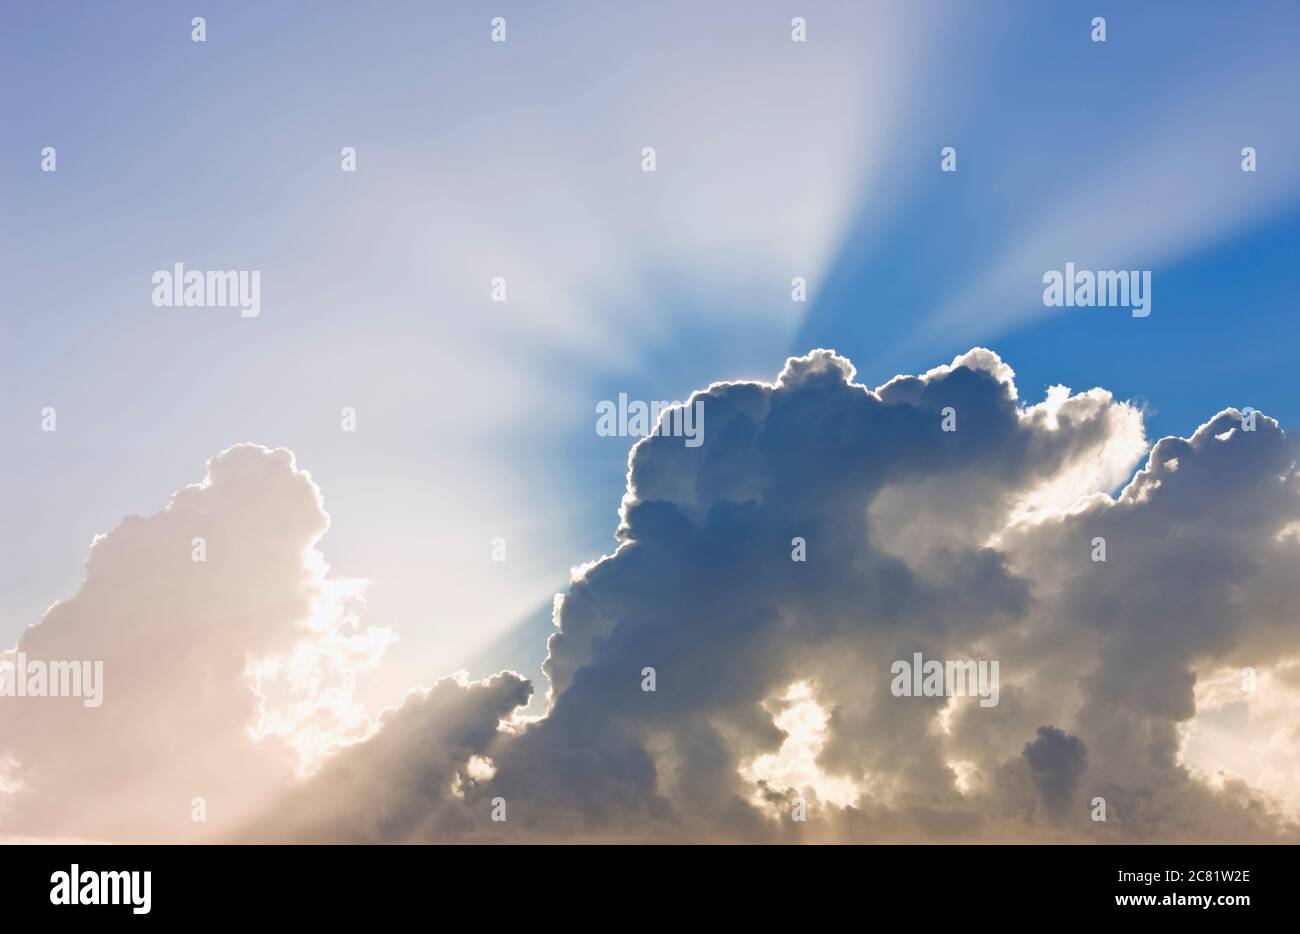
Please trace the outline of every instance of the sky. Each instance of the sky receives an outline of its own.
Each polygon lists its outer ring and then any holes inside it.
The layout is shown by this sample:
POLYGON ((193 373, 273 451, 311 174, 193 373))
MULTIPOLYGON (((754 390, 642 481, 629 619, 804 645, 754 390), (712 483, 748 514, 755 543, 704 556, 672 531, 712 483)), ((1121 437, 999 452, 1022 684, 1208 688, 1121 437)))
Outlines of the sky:
MULTIPOLYGON (((1293 3, 925 3, 428 4, 226 3, 203 12, 164 3, 8 4, 0 37, 0 269, 7 287, 1 321, 0 647, 47 618, 67 631, 23 637, 80 651, 78 636, 114 621, 139 630, 95 651, 131 671, 128 651, 175 629, 179 653, 230 652, 222 678, 248 659, 280 658, 256 698, 235 678, 202 714, 244 772, 221 790, 246 818, 278 794, 306 802, 294 832, 312 839, 385 839, 326 761, 341 744, 362 764, 407 761, 399 739, 426 717, 475 721, 446 745, 491 760, 501 789, 542 774, 552 816, 539 835, 676 835, 681 814, 711 813, 743 789, 706 780, 729 756, 692 760, 681 750, 719 740, 663 723, 591 722, 591 710, 610 705, 590 640, 616 639, 575 594, 661 626, 699 611, 686 597, 632 613, 613 582, 577 570, 633 541, 646 545, 645 565, 619 551, 616 580, 640 593, 637 575, 736 594, 736 537, 800 524, 765 499, 761 517, 713 516, 704 505, 773 495, 794 469, 765 442, 759 456, 772 481, 745 480, 739 437, 720 434, 713 469, 668 461, 628 491, 630 439, 592 431, 602 399, 684 400, 725 380, 809 399, 808 423, 855 391, 968 358, 970 376, 927 376, 1022 428, 985 438, 1004 480, 977 466, 948 495, 992 496, 1008 513, 939 521, 876 476, 808 508, 810 517, 857 501, 874 516, 865 565, 891 557, 933 574, 931 547, 1003 549, 1006 575, 1042 581, 1042 603, 1085 616, 1073 584, 1030 561, 1029 516, 1101 495, 1125 510, 1161 437, 1191 438, 1226 409, 1257 408, 1280 426, 1261 458, 1285 461, 1299 414, 1291 381, 1300 241, 1299 10, 1293 3), (614 766, 590 800, 636 792, 613 824, 562 798, 566 742, 584 732, 616 739, 627 728, 648 759, 614 766), (1151 313, 1043 306, 1043 274, 1066 267, 1151 271, 1151 313), (173 268, 259 270, 262 310, 156 307, 151 275, 173 268), (214 556, 225 590, 145 581, 169 566, 168 536, 193 531, 168 503, 221 520, 240 558, 214 556), (1079 394, 1080 438, 1020 415, 1060 384, 1079 394), (502 751, 481 734, 518 702, 545 722, 502 751), (637 509, 655 483, 700 539, 637 509), (328 795, 335 824, 311 825, 311 795, 328 795), (673 562, 675 549, 697 556, 703 578, 673 562), (269 739, 248 750, 242 732, 254 720, 269 739), (556 680, 576 686, 569 702, 546 699, 556 680), (316 621, 305 644, 293 606, 316 621), (791 301, 793 278, 807 280, 807 302, 791 301), (691 781, 666 792, 670 764, 691 781), (205 16, 205 42, 191 41, 194 15, 205 16), (56 149, 57 171, 41 171, 43 148, 56 149), (493 16, 505 18, 506 42, 492 42, 493 16), (342 171, 343 147, 355 148, 356 172, 342 171), (792 41, 792 17, 805 20, 806 41, 792 41), (573 613, 559 645, 545 641, 573 613)), ((820 653, 801 671, 759 653, 780 629, 744 641, 756 680, 730 697, 689 697, 747 738, 741 771, 818 773, 822 796, 933 792, 856 755, 827 692, 850 678, 820 653), (759 754, 780 755, 760 703, 795 705, 804 730, 825 733, 823 753, 755 766, 759 754)), ((1076 738, 1100 775, 1134 748, 1132 711, 1088 693, 1126 642, 1112 633, 1058 724, 999 723, 1007 749, 1040 742, 1017 766, 1049 810, 1075 790, 1076 738)), ((1186 645, 1205 711, 1232 708, 1212 692, 1249 653, 1282 684, 1293 647, 1263 608, 1238 629, 1186 645)), ((977 645, 1027 659, 1024 646, 997 641, 999 613, 1036 621, 1063 659, 1085 653, 1011 582, 980 604, 977 645)), ((1227 734, 1154 691, 1143 712, 1174 711, 1157 730, 1212 760, 1227 734)), ((766 411, 745 410, 746 429, 803 446, 808 458, 866 457, 861 470, 903 468, 804 434, 766 411)), ((61 834, 182 836, 190 820, 143 816, 126 803, 111 826, 60 825, 61 834)), ((433 837, 468 833, 460 805, 492 781, 464 773, 462 795, 416 821, 433 837)), ((674 628, 654 637, 631 623, 624 637, 690 665, 715 656, 674 628)), ((1206 456, 1202 482, 1252 503, 1250 471, 1206 456)), ((1254 713, 1282 771, 1297 751, 1275 706, 1254 713)), ((906 453, 913 422, 851 410, 893 450, 906 453)), ((193 778, 122 775, 115 797, 134 800, 193 778)), ((897 489, 924 489, 943 449, 916 442, 916 477, 897 489)), ((708 827, 721 838, 763 836, 749 811, 708 827)), ((851 561, 819 584, 828 604, 863 595, 842 581, 851 561)), ((158 698, 140 695, 111 721, 125 731, 158 698)), ((16 774, 49 751, 12 736, 16 774)), ((873 833, 920 834, 919 825, 868 814, 873 833)), ((957 834, 988 802, 953 809, 942 832, 957 834)), ((139 669, 140 681, 182 688, 189 674, 139 669)), ((1274 540, 1243 518, 1243 555, 1274 540)), ((968 775, 1003 766, 946 750, 968 775)), ((455 758, 411 765, 460 781, 455 758)), ((1203 832, 1240 832, 1225 804, 1203 832)), ((939 586, 918 614, 962 602, 939 586)), ((751 597, 780 618, 788 594, 751 597)), ((868 639, 846 658, 873 658, 883 644, 868 639)), ((1019 837, 1040 832, 1018 822, 989 832, 1019 837)), ((705 412, 735 403, 715 387, 705 412)), ((1280 795, 1276 775, 1246 777, 1280 795)), ((1245 569, 1269 575, 1273 552, 1245 569)))

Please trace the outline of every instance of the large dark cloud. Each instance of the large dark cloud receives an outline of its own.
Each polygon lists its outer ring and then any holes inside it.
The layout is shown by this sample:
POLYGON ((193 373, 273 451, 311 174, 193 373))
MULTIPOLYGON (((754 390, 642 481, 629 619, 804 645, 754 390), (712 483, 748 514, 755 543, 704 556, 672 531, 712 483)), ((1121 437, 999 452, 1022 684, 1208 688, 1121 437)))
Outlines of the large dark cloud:
POLYGON ((671 436, 645 438, 633 448, 616 552, 584 570, 558 605, 545 671, 550 681, 549 712, 534 723, 491 730, 525 694, 515 675, 438 687, 387 718, 375 738, 343 752, 288 801, 290 836, 306 839, 1275 839, 1296 833, 1264 795, 1235 780, 1212 788, 1180 758, 1179 731, 1194 717, 1197 674, 1238 664, 1272 665, 1300 652, 1294 619, 1299 515, 1293 449, 1274 421, 1243 432, 1238 412, 1222 412, 1188 439, 1163 439, 1119 496, 1112 496, 1148 450, 1139 412, 1099 389, 1073 396, 1059 387, 1035 407, 1019 401, 1009 367, 988 350, 976 350, 920 377, 898 377, 874 392, 854 383, 850 364, 826 350, 790 360, 776 383, 718 383, 694 397, 705 406, 704 444, 693 449, 671 436), (918 651, 927 659, 997 659, 1001 677, 1000 703, 891 695, 889 665, 918 651), (773 719, 792 685, 804 685, 823 717, 790 741, 773 719), (493 798, 507 801, 507 821, 490 821, 493 798), (1092 820, 1090 801, 1106 798, 1107 821, 1092 820), (807 561, 790 559, 794 538, 806 541, 807 561), (642 690, 644 669, 655 669, 656 691, 642 690), (762 757, 785 764, 755 778, 762 757), (1106 561, 1094 561, 1096 538, 1105 538, 1106 561))

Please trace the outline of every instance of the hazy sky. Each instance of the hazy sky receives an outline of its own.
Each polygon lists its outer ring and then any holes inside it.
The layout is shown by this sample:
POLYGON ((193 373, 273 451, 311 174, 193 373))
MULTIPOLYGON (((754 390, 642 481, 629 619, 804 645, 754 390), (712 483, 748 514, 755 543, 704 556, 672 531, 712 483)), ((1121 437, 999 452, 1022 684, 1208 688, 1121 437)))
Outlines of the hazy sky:
MULTIPOLYGON (((1012 366, 1020 403, 1041 403, 1049 386, 1103 387, 1144 417, 1142 429, 1118 428, 1104 469, 1069 489, 1115 494, 1162 435, 1190 436, 1224 408, 1254 406, 1292 432, 1300 413, 1289 370, 1300 333, 1300 126, 1296 121, 1300 11, 1294 3, 1151 3, 1132 9, 1034 3, 558 3, 221 4, 205 11, 163 3, 20 4, 6 5, 0 44, 0 270, 6 286, 1 321, 0 647, 81 586, 90 543, 129 516, 157 514, 221 452, 242 442, 287 449, 319 489, 329 526, 318 546, 331 581, 366 580, 359 618, 387 648, 380 663, 350 643, 340 667, 360 697, 337 735, 351 735, 408 691, 465 667, 477 679, 509 666, 533 678, 539 712, 553 596, 568 589, 570 569, 613 552, 631 440, 594 433, 596 403, 619 396, 679 401, 719 380, 774 380, 789 358, 825 346, 850 359, 867 388, 945 363, 981 344, 1012 366), (1151 317, 1109 309, 1044 308, 1042 275, 1065 266, 1152 271, 1151 317), (262 310, 155 307, 151 275, 173 267, 259 270, 262 310), (191 42, 191 16, 206 15, 206 42, 191 42), (1090 41, 1092 16, 1107 16, 1106 42, 1090 41), (491 17, 506 17, 508 41, 491 42, 491 17), (794 276, 807 277, 808 302, 790 300, 794 276), (806 18, 807 42, 790 41, 794 15, 806 18), (956 148, 957 172, 939 170, 945 146, 956 148), (342 148, 355 147, 357 171, 341 172, 342 148), (40 171, 45 146, 57 150, 57 172, 40 171), (57 410, 57 432, 41 431, 43 408, 57 410), (1258 171, 1240 170, 1245 146, 1257 151, 1258 171), (656 172, 641 171, 644 146, 656 148, 656 172), (491 301, 493 278, 506 279, 507 301, 491 301), (355 409, 356 431, 341 430, 342 408, 355 409), (508 559, 490 560, 498 536, 508 559)), ((313 546, 314 511, 284 543, 287 554, 313 546)), ((1018 448, 1005 455, 1035 478, 1041 465, 1018 448)))
POLYGON ((89 6, 76 18, 33 4, 11 9, 4 68, 6 136, 31 142, 4 153, 5 261, 10 294, 3 332, 4 430, 20 452, 3 495, 4 556, 14 582, 4 588, 0 633, 12 638, 79 582, 86 545, 128 513, 156 511, 168 493, 200 478, 205 459, 238 440, 288 446, 330 491, 329 560, 339 574, 369 578, 369 616, 403 631, 397 686, 455 667, 563 586, 569 568, 610 547, 628 441, 594 436, 594 404, 619 392, 674 400, 712 377, 763 374, 784 359, 803 310, 788 299, 793 274, 815 279, 831 256, 862 175, 867 127, 897 109, 886 90, 913 64, 893 40, 900 16, 856 24, 852 42, 827 13, 818 55, 791 48, 785 22, 748 15, 693 29, 689 7, 612 14, 597 4, 543 12, 507 5, 508 43, 487 42, 488 19, 459 5, 391 5, 382 17, 345 4, 310 7, 239 5, 209 18, 207 43, 191 43, 189 19, 167 5, 89 6), (195 268, 260 269, 263 311, 255 320, 220 311, 153 308, 150 275, 178 261, 195 268), (45 405, 58 410, 58 434, 30 434, 45 405), (57 147, 58 173, 32 175, 44 145, 57 147), (642 146, 657 146, 661 168, 653 177, 639 171, 642 146), (509 541, 506 567, 483 561, 496 535, 509 541), (340 172, 341 147, 356 147, 358 172, 340 172), (358 411, 356 434, 339 431, 342 406, 358 411), (507 303, 489 301, 494 276, 507 279, 507 303))

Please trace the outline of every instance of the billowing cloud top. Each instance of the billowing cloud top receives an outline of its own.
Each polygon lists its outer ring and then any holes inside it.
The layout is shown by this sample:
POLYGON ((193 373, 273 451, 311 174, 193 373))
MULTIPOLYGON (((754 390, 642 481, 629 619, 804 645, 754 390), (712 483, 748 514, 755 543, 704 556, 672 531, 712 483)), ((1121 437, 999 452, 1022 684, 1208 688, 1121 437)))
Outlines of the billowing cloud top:
POLYGON ((185 833, 121 799, 184 800, 216 786, 233 802, 219 828, 226 837, 323 841, 516 840, 1294 840, 1296 739, 1300 517, 1293 446, 1273 420, 1224 410, 1192 434, 1147 445, 1141 412, 1098 388, 1078 395, 1056 386, 1035 406, 1020 402, 1010 366, 979 348, 919 377, 898 377, 873 391, 856 383, 850 362, 824 349, 788 361, 775 383, 717 383, 692 398, 704 406, 704 444, 689 448, 672 435, 646 437, 632 449, 615 553, 581 569, 556 606, 545 717, 515 718, 534 688, 513 671, 475 682, 461 675, 415 691, 371 726, 359 723, 345 688, 351 673, 372 663, 388 637, 359 628, 314 550, 325 521, 315 489, 286 452, 241 445, 213 459, 206 485, 181 492, 163 514, 128 521, 94 545, 83 590, 26 633, 18 648, 76 658, 99 652, 122 695, 97 712, 48 705, 0 721, 0 763, 10 757, 6 830, 114 836, 185 833), (981 698, 897 690, 894 664, 922 660, 995 662, 996 691, 981 698), (257 673, 306 671, 291 688, 344 684, 317 707, 272 702, 257 673), (184 548, 201 527, 223 565, 195 566, 184 548), (290 747, 322 764, 305 778, 289 775, 290 747), (23 805, 77 800, 70 810, 23 805))

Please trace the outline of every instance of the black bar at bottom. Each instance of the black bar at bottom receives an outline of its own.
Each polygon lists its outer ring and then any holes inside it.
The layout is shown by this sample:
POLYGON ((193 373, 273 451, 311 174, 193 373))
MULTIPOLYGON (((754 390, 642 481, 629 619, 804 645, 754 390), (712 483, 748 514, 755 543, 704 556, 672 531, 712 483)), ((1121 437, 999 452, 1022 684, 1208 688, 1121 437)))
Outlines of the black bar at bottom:
POLYGON ((917 920, 1020 919, 1189 920, 1194 916, 1223 923, 1295 912, 1294 848, 1251 846, 980 846, 748 847, 622 847, 595 854, 592 847, 293 847, 67 846, 0 846, 0 891, 6 921, 35 916, 94 924, 103 921, 143 924, 198 920, 206 922, 376 920, 396 911, 433 919, 480 915, 483 922, 537 923, 547 915, 601 921, 600 905, 613 900, 644 921, 678 909, 677 920, 763 918, 773 910, 840 910, 864 920, 881 911, 919 912, 917 920))

